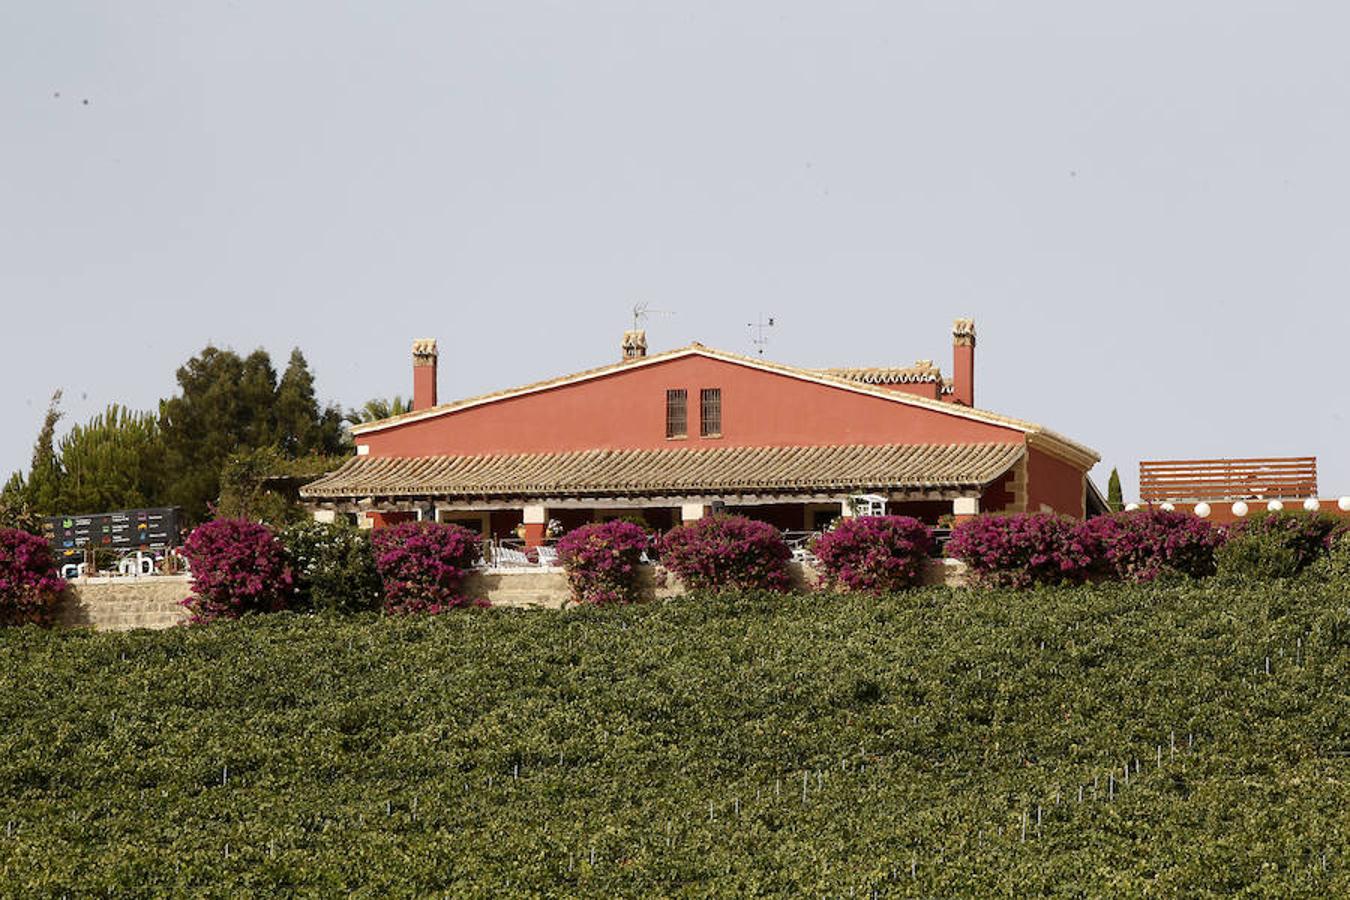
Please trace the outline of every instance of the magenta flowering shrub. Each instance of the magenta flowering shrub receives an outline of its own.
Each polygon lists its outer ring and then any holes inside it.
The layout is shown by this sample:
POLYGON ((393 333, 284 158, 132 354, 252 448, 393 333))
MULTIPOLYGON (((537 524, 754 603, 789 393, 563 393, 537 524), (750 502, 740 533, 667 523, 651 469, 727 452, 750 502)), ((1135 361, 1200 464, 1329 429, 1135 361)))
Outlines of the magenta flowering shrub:
POLYGON ((1156 509, 1145 509, 1096 517, 1078 525, 1080 543, 1097 562, 1094 568, 1097 574, 1138 582, 1151 581, 1168 569, 1196 578, 1214 575, 1216 563, 1216 551, 1224 542, 1224 533, 1207 521, 1186 513, 1156 509))
POLYGON ((293 572, 288 564, 285 548, 267 526, 241 519, 220 519, 201 524, 189 534, 183 545, 182 554, 190 563, 193 595, 182 602, 190 612, 189 623, 198 624, 225 618, 237 618, 245 613, 278 611, 285 608, 294 591, 293 572))
POLYGON ((677 575, 688 589, 726 589, 787 591, 792 585, 787 564, 792 555, 780 532, 770 524, 736 515, 716 515, 672 528, 660 541, 661 564, 677 575))
POLYGON ((641 556, 650 544, 647 532, 637 524, 620 519, 607 522, 583 526, 567 533, 557 543, 558 557, 565 570, 573 598, 579 602, 597 605, 635 602, 640 592, 641 556))
POLYGON ((945 548, 948 554, 965 562, 976 581, 999 586, 1024 587, 1040 584, 1072 584, 1084 580, 1092 570, 1095 561, 1090 544, 1080 532, 1075 521, 1049 513, 1025 513, 1006 515, 982 515, 957 525, 945 548))
POLYGON ((65 587, 64 581, 57 575, 49 546, 45 540, 25 531, 0 528, 0 625, 50 624, 57 603, 65 587))
POLYGON ((487 603, 463 596, 459 592, 465 577, 481 557, 481 538, 472 531, 456 525, 426 521, 412 521, 373 531, 371 537, 376 567, 383 584, 385 612, 389 614, 439 613, 456 608, 487 603))
POLYGON ((823 578, 828 585, 852 592, 884 593, 918 585, 924 564, 933 545, 933 534, 921 521, 907 516, 842 518, 835 529, 818 537, 812 545, 812 551, 821 564, 823 578))

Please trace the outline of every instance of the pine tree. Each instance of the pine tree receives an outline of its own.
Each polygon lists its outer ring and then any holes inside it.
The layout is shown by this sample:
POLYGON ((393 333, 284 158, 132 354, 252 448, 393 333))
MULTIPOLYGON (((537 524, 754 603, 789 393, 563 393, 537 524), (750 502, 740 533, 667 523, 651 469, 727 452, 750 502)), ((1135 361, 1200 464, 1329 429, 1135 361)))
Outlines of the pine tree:
POLYGON ((313 454, 336 454, 344 451, 344 433, 341 413, 334 407, 320 408, 314 392, 314 380, 304 356, 299 348, 294 348, 291 353, 288 365, 277 387, 275 403, 275 416, 279 449, 290 458, 313 454))
MULTIPOLYGON (((320 409, 314 395, 313 378, 301 351, 294 350, 280 384, 267 352, 259 348, 243 359, 233 352, 209 346, 177 371, 180 394, 161 402, 160 419, 168 478, 165 491, 167 502, 182 507, 189 520, 200 521, 221 496, 221 472, 232 458, 255 460, 286 460, 302 456, 345 453, 346 435, 338 408, 320 409), (272 455, 252 453, 263 450, 275 451, 272 455)), ((251 462, 247 470, 254 473, 259 467, 251 462)))
POLYGON ((271 417, 271 399, 270 394, 260 410, 245 402, 245 396, 254 404, 262 400, 257 395, 257 366, 250 390, 244 390, 244 362, 236 353, 209 346, 177 370, 180 394, 160 402, 160 425, 165 451, 165 499, 168 504, 182 507, 186 516, 193 521, 200 521, 207 515, 208 505, 218 498, 220 470, 226 459, 260 431, 255 420, 271 417))
POLYGON ((277 375, 266 350, 260 348, 255 350, 244 359, 241 380, 237 387, 241 413, 244 423, 241 441, 243 446, 251 448, 275 446, 279 440, 276 412, 277 375))
POLYGON ((1110 511, 1115 512, 1123 510, 1124 506, 1120 477, 1117 469, 1113 467, 1108 480, 1108 491, 1107 504, 1110 511))
POLYGON ((160 505, 163 484, 164 450, 157 417, 151 413, 133 411, 113 403, 105 412, 93 417, 87 424, 75 426, 60 442, 60 461, 63 472, 60 495, 60 510, 67 513, 91 513, 160 505))

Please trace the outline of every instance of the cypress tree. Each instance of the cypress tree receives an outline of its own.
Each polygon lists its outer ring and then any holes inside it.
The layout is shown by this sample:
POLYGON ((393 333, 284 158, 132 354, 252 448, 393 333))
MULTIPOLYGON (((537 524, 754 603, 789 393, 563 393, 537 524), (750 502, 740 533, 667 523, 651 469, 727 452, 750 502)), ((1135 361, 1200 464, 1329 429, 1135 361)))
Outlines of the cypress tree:
POLYGON ((1115 512, 1123 510, 1124 506, 1121 483, 1118 471, 1114 466, 1108 479, 1108 491, 1107 504, 1110 511, 1115 512))
POLYGON ((43 515, 53 515, 59 513, 62 472, 59 458, 56 453, 54 437, 56 426, 63 415, 60 406, 62 391, 58 389, 52 394, 39 435, 35 443, 29 475, 24 485, 25 501, 30 510, 43 515))

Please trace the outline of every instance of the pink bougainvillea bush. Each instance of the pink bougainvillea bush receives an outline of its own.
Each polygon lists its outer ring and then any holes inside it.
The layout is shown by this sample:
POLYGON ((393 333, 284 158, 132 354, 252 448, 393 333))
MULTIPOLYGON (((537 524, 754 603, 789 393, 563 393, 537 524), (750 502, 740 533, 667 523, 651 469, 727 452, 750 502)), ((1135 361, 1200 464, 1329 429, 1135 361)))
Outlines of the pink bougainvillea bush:
POLYGON ((294 582, 284 546, 267 526, 241 519, 220 519, 201 524, 189 534, 183 545, 182 554, 190 563, 193 595, 182 603, 191 612, 190 623, 198 624, 225 618, 237 618, 245 613, 278 611, 286 607, 294 592, 294 582))
POLYGON ((609 522, 583 526, 567 533, 558 541, 557 548, 559 559, 565 569, 573 597, 578 602, 599 605, 635 602, 640 594, 640 563, 642 554, 649 546, 649 536, 642 527, 631 522, 615 520, 609 522))
POLYGON ((1224 533, 1205 520, 1186 513, 1156 509, 1145 509, 1092 518, 1078 525, 1080 545, 1097 561, 1095 566, 1096 574, 1138 582, 1152 581, 1165 571, 1179 572, 1192 577, 1206 577, 1215 573, 1216 551, 1224 542, 1224 533))
POLYGON ((57 575, 49 546, 45 540, 27 532, 14 529, 0 529, 0 625, 50 624, 58 600, 66 585, 57 575))
POLYGON ((485 601, 475 600, 460 594, 463 580, 480 558, 480 537, 472 531, 456 525, 431 522, 406 522, 391 527, 375 530, 371 537, 376 566, 383 583, 385 613, 391 614, 427 613, 435 614, 470 605, 485 605, 485 601))
POLYGON ((997 586, 1026 587, 1041 584, 1071 584, 1081 582, 1092 572, 1095 561, 1090 544, 1080 532, 1075 521, 1049 513, 982 515, 957 525, 945 548, 948 554, 965 562, 976 581, 997 586))
POLYGON ((899 590, 918 584, 926 558, 933 546, 933 534, 921 521, 907 516, 879 516, 841 519, 833 530, 817 537, 811 549, 820 562, 825 583, 838 589, 855 592, 880 593, 899 590))
POLYGON ((716 515, 672 528, 660 541, 661 564, 678 576, 688 589, 722 589, 787 591, 792 585, 787 563, 792 555, 780 532, 770 524, 736 515, 716 515))

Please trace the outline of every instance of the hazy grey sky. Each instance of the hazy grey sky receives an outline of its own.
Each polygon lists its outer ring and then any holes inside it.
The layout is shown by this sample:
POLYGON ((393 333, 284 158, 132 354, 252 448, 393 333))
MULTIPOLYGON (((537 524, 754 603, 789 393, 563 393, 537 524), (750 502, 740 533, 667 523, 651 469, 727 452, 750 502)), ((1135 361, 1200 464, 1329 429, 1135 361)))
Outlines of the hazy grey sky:
POLYGON ((69 2, 9 0, 0 6, 0 471, 24 467, 49 393, 64 387, 69 426, 114 401, 147 408, 174 390, 174 368, 210 342, 244 351, 263 345, 280 365, 295 344, 310 358, 322 397, 348 405, 411 389, 409 342, 419 336, 441 340, 441 398, 455 398, 612 361, 634 301, 676 312, 647 324, 654 351, 694 341, 751 352, 749 323, 760 312, 777 318, 766 355, 796 365, 905 364, 929 356, 950 368, 950 319, 971 314, 978 320, 977 405, 1041 422, 1099 449, 1098 484, 1115 464, 1132 487, 1139 458, 1316 453, 1324 495, 1350 494, 1350 423, 1344 389, 1350 333, 1350 7, 1343 3, 1164 2, 606 3, 69 2))

